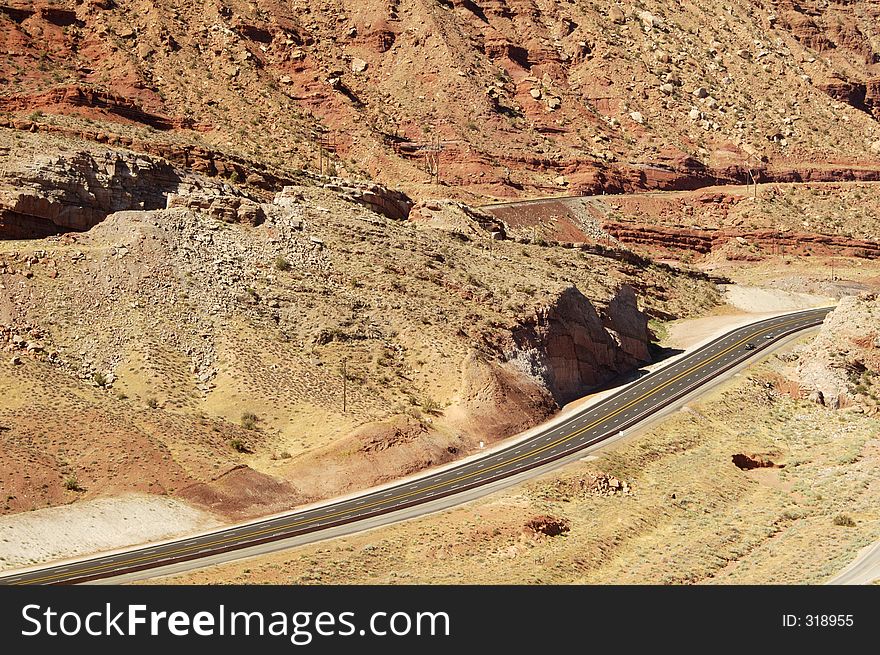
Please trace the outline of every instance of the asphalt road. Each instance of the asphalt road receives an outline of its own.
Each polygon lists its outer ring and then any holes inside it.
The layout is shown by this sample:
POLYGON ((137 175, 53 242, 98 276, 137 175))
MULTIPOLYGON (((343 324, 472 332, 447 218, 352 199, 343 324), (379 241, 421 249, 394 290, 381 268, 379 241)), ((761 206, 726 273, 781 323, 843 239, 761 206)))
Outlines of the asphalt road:
POLYGON ((876 580, 880 579, 880 542, 875 542, 861 552, 855 560, 843 571, 834 578, 828 582, 828 584, 837 585, 865 585, 873 583, 876 580))
POLYGON ((474 496, 468 492, 480 487, 492 488, 500 481, 565 458, 599 442, 612 438, 655 415, 700 387, 711 384, 723 373, 790 335, 821 323, 831 307, 792 313, 753 323, 731 331, 667 366, 647 375, 616 393, 525 440, 453 467, 389 487, 371 491, 321 506, 168 542, 2 575, 0 584, 66 584, 129 576, 134 572, 161 567, 166 570, 172 565, 194 560, 217 561, 219 554, 239 551, 244 554, 258 545, 309 535, 317 538, 347 525, 350 531, 377 524, 374 518, 443 499, 464 502, 474 496))

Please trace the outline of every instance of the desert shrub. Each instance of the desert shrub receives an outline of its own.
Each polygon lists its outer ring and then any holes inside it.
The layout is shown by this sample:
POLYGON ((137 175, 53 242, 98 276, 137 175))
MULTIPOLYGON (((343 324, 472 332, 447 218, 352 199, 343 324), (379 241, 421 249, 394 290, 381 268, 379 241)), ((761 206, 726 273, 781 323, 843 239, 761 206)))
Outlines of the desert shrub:
POLYGON ((421 404, 422 409, 429 414, 439 414, 442 412, 442 408, 438 402, 432 398, 426 398, 421 404))
POLYGON ((855 521, 847 514, 839 514, 834 517, 833 522, 834 526, 851 527, 855 527, 856 525, 855 521))
POLYGON ((258 419, 257 415, 251 412, 244 412, 241 417, 241 423, 242 427, 249 430, 253 430, 257 428, 258 419))
POLYGON ((79 483, 77 478, 74 474, 65 479, 64 484, 64 488, 67 490, 77 492, 83 491, 83 489, 79 483))

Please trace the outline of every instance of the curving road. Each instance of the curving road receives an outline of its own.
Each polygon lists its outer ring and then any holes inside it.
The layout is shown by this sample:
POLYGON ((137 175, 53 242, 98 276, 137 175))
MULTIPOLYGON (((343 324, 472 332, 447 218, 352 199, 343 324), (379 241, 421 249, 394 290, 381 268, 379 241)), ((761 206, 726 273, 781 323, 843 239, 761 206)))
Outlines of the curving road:
POLYGON ((871 584, 876 580, 880 580, 880 542, 875 542, 861 551, 855 560, 845 569, 826 584, 834 585, 864 585, 871 584))
POLYGON ((448 499, 447 506, 473 498, 469 491, 490 489, 497 483, 561 460, 597 443, 613 437, 666 409, 698 388, 716 381, 720 375, 788 336, 819 324, 832 308, 822 308, 787 314, 740 327, 710 342, 686 356, 644 377, 603 400, 524 440, 476 459, 408 481, 321 506, 168 542, 7 574, 0 577, 0 584, 64 584, 127 576, 135 572, 162 567, 166 572, 171 565, 199 560, 199 564, 218 562, 218 555, 232 551, 245 555, 255 546, 305 536, 313 540, 338 534, 341 525, 349 532, 374 526, 375 518, 418 506, 435 509, 437 499, 448 499))

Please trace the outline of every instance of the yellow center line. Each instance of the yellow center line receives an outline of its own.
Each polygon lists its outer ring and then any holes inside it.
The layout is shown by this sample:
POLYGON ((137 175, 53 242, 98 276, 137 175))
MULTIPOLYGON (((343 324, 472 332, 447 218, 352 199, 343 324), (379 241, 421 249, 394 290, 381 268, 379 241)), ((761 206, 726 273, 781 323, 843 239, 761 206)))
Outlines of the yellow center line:
MULTIPOLYGON (((711 358, 689 368, 667 381, 625 404, 610 414, 606 414, 590 424, 541 447, 518 456, 439 483, 360 506, 357 510, 363 510, 387 504, 429 491, 439 489, 469 478, 495 470, 534 456, 568 441, 572 440, 596 426, 613 418, 625 410, 660 391, 688 374, 713 362, 745 342, 778 328, 799 323, 803 317, 771 326, 744 338, 716 354, 711 358)), ((115 562, 110 562, 90 568, 70 572, 78 575, 92 573, 123 564, 127 566, 155 559, 166 559, 172 556, 225 544, 233 541, 252 538, 272 532, 281 528, 288 529, 297 527, 319 519, 325 520, 335 518, 351 512, 352 507, 343 511, 312 517, 280 526, 275 526, 247 533, 234 535, 214 541, 187 546, 176 550, 154 553, 138 558, 115 562)), ((20 581, 12 584, 35 584, 63 578, 68 574, 60 573, 34 580, 20 581)))

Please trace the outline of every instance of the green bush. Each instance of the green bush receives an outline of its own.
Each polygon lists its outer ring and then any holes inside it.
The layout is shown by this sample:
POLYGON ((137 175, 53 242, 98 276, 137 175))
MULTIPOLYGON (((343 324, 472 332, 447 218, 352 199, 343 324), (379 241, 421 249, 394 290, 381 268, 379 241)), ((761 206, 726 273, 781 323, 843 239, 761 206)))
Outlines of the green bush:
POLYGON ((79 492, 83 491, 83 489, 80 485, 76 476, 72 475, 65 479, 64 484, 64 488, 70 491, 79 492))
POLYGON ((229 444, 232 449, 239 453, 249 453, 250 450, 242 438, 235 437, 230 440, 229 444))
POLYGON ((844 514, 840 514, 835 516, 832 523, 836 526, 849 527, 856 527, 856 522, 848 515, 844 514))
POLYGON ((421 404, 422 409, 427 413, 436 415, 442 413, 442 409, 439 403, 435 399, 429 398, 424 400, 421 404))
POLYGON ((259 419, 254 413, 250 412, 244 412, 241 417, 241 424, 243 428, 250 430, 255 430, 259 419))

